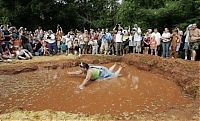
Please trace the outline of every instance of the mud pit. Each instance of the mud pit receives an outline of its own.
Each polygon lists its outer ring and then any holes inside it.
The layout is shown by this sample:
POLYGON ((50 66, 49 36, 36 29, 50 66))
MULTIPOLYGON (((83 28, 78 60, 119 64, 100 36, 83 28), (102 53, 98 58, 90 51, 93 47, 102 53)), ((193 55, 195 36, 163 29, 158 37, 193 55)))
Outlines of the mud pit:
MULTIPOLYGON (((1 69, 3 70, 0 76, 0 93, 1 91, 0 100, 0 110, 2 114, 5 113, 11 112, 16 109, 19 109, 31 111, 41 111, 49 109, 53 111, 63 111, 77 114, 78 113, 91 114, 89 115, 98 114, 110 114, 114 116, 119 116, 125 113, 137 115, 150 114, 158 114, 175 109, 180 110, 185 110, 185 107, 192 107, 198 98, 194 100, 191 96, 186 96, 186 93, 181 92, 182 88, 176 84, 173 80, 158 73, 153 73, 147 70, 149 69, 144 64, 143 60, 141 66, 136 66, 128 61, 126 56, 124 62, 122 58, 110 59, 104 60, 100 58, 94 58, 89 56, 74 60, 55 62, 38 62, 34 65, 27 63, 29 69, 25 67, 21 67, 20 64, 16 64, 18 68, 1 69), (80 75, 76 76, 70 76, 66 74, 67 72, 79 69, 78 64, 81 61, 86 61, 109 67, 113 64, 114 61, 121 62, 125 67, 121 72, 123 76, 116 79, 112 79, 90 83, 84 90, 78 89, 78 85, 83 81, 84 77, 80 75), (138 78, 138 84, 134 83, 138 78)), ((195 104, 193 111, 196 111, 196 113, 187 115, 184 119, 190 118, 198 112, 198 104, 195 104)))

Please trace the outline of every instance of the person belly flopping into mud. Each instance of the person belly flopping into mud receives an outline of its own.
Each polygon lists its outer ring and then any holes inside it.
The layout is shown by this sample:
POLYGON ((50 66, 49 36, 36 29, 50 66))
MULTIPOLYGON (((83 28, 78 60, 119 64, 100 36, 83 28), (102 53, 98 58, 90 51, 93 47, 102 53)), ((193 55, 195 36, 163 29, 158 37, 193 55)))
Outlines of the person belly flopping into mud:
POLYGON ((91 81, 103 80, 112 78, 116 78, 120 76, 121 76, 120 71, 121 71, 123 67, 121 65, 116 72, 113 71, 117 64, 116 63, 108 69, 107 67, 101 66, 90 65, 86 63, 82 62, 80 65, 81 70, 73 72, 68 72, 69 75, 74 75, 85 74, 86 76, 84 80, 80 86, 79 84, 79 88, 82 89, 84 89, 88 82, 91 81))

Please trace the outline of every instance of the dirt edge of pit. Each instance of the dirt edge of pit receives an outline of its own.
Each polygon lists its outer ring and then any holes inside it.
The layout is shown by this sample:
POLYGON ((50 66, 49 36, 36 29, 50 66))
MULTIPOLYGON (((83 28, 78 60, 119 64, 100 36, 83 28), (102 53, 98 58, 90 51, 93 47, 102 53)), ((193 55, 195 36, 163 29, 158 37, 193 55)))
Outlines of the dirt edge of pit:
POLYGON ((119 62, 125 63, 129 65, 135 66, 137 68, 141 70, 148 71, 154 74, 158 74, 162 76, 167 79, 172 80, 180 87, 184 93, 198 100, 200 99, 200 82, 199 84, 200 76, 200 62, 184 61, 186 60, 176 59, 164 59, 159 57, 148 55, 134 54, 130 54, 122 57, 112 56, 102 56, 84 55, 81 57, 77 57, 73 59, 71 59, 63 58, 58 61, 59 60, 44 61, 46 62, 40 61, 32 63, 27 63, 19 62, 21 63, 16 62, 15 64, 8 64, 5 66, 0 66, 0 74, 3 75, 9 75, 35 71, 43 69, 54 69, 61 68, 61 69, 78 66, 82 61, 92 64, 104 64, 116 62, 121 63, 119 62))
POLYGON ((95 121, 103 121, 124 120, 143 121, 168 121, 180 121, 187 120, 187 121, 192 119, 194 121, 199 121, 200 119, 200 112, 196 111, 195 112, 197 113, 193 113, 193 114, 188 120, 187 114, 195 111, 193 107, 188 107, 188 108, 185 112, 185 109, 172 109, 167 112, 165 112, 157 114, 137 114, 125 112, 119 115, 111 115, 109 114, 105 115, 99 114, 91 115, 80 113, 77 114, 69 113, 61 111, 53 111, 49 110, 39 111, 27 111, 18 109, 13 112, 0 115, 0 120, 5 121, 11 121, 15 120, 16 121, 20 120, 27 121, 41 121, 46 120, 44 121, 50 120, 54 121, 60 120, 58 121, 65 120, 63 121, 70 120, 76 120, 95 121), (176 113, 178 110, 179 114, 176 113))

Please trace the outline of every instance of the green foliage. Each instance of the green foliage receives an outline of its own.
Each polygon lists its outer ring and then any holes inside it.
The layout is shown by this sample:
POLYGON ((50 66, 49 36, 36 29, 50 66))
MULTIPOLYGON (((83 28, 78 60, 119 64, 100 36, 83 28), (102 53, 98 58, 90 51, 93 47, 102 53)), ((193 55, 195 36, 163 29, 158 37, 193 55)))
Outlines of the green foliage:
POLYGON ((8 17, 1 17, 0 20, 0 24, 5 25, 6 25, 10 23, 8 17))
POLYGON ((199 23, 198 17, 199 19, 200 14, 199 9, 200 11, 200 0, 125 0, 119 8, 116 15, 117 22, 120 22, 124 24, 124 26, 132 25, 135 23, 137 23, 145 29, 150 28, 160 28, 167 27, 172 28, 176 26, 180 27, 181 29, 185 28, 188 24, 196 22, 199 23))
POLYGON ((46 29, 56 29, 57 24, 59 24, 65 29, 63 30, 68 30, 76 28, 81 29, 86 28, 109 27, 107 28, 113 27, 116 23, 121 22, 123 26, 132 26, 136 23, 144 29, 156 27, 158 28, 179 26, 181 28, 185 28, 188 24, 196 22, 199 23, 200 13, 200 0, 123 0, 121 5, 117 2, 115 2, 119 0, 58 0, 44 0, 0 0, 0 17, 5 17, 0 19, 1 24, 10 23, 18 27, 23 26, 27 27, 31 29, 36 29, 39 25, 46 29))

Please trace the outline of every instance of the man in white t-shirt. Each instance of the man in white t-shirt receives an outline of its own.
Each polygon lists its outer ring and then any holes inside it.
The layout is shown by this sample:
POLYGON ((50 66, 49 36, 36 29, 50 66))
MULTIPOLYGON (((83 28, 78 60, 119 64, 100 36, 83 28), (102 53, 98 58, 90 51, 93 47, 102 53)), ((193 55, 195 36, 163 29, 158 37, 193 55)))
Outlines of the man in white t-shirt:
POLYGON ((141 34, 142 32, 140 26, 139 28, 137 24, 135 24, 133 30, 135 32, 134 37, 134 46, 133 50, 134 52, 137 51, 135 52, 140 53, 141 51, 141 42, 142 38, 141 34))
POLYGON ((56 54, 57 52, 57 47, 55 37, 55 35, 52 30, 49 30, 48 33, 50 35, 47 35, 48 47, 50 54, 56 54))
POLYGON ((122 48, 123 36, 122 29, 118 31, 115 38, 116 48, 116 54, 118 55, 122 55, 122 48))
POLYGON ((161 55, 161 34, 158 32, 157 28, 155 28, 153 33, 151 35, 152 38, 154 36, 157 43, 157 49, 158 55, 161 55))

